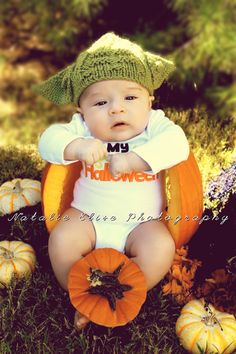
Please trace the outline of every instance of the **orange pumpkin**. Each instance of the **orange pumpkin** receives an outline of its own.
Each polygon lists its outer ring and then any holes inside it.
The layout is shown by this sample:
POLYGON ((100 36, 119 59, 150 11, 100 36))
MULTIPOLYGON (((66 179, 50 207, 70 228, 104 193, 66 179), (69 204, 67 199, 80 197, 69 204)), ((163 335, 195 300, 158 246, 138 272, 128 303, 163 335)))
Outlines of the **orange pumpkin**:
POLYGON ((68 280, 68 289, 71 302, 77 310, 88 318, 93 322, 108 327, 114 327, 124 325, 135 318, 146 298, 147 288, 145 278, 143 273, 139 268, 137 264, 132 261, 125 255, 111 248, 101 248, 93 251, 81 259, 74 263, 70 270, 68 280))
MULTIPOLYGON (((188 159, 167 170, 169 178, 170 196, 168 203, 168 217, 172 219, 166 221, 166 224, 175 241, 177 249, 188 242, 197 229, 198 223, 192 219, 194 216, 201 217, 203 210, 203 194, 201 176, 196 161, 191 151, 188 159), (184 218, 188 215, 189 221, 182 220, 175 224, 174 221, 177 216, 184 218)), ((62 215, 65 210, 69 208, 72 201, 75 181, 79 178, 82 168, 81 162, 77 162, 69 165, 61 165, 47 164, 43 173, 42 186, 42 197, 43 209, 46 220, 46 227, 50 233, 57 222, 57 216, 62 215)))
POLYGON ((167 226, 176 244, 176 248, 179 248, 188 242, 196 231, 199 225, 197 221, 202 215, 203 211, 203 191, 200 171, 192 152, 190 152, 188 159, 167 170, 167 173, 169 177, 170 199, 168 202, 168 215, 173 219, 168 221, 167 222, 167 226), (173 222, 177 216, 181 216, 183 220, 176 223, 173 222), (190 219, 186 221, 185 216, 190 219), (195 216, 197 220, 194 220, 195 216))

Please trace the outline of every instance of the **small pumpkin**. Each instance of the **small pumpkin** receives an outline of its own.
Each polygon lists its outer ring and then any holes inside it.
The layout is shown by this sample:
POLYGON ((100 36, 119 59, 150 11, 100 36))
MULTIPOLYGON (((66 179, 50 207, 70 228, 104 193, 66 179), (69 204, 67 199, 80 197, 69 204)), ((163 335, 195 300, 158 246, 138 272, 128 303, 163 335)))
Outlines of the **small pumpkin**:
POLYGON ((136 263, 135 263, 123 254, 112 248, 101 248, 93 251, 75 263, 70 270, 68 280, 68 289, 71 302, 76 309, 94 323, 109 327, 114 327, 124 325, 135 318, 146 298, 147 289, 146 282, 144 275, 136 263))
POLYGON ((180 339, 181 343, 185 349, 194 354, 199 354, 200 348, 207 354, 211 353, 228 354, 233 353, 236 348, 236 321, 233 315, 223 312, 217 311, 211 304, 207 304, 203 298, 196 300, 192 300, 189 302, 182 308, 180 316, 176 323, 176 332, 180 339))
MULTIPOLYGON (((176 244, 176 248, 180 248, 184 244, 188 242, 198 228, 199 224, 192 218, 195 217, 201 218, 203 211, 203 194, 201 176, 197 163, 192 152, 190 152, 188 159, 167 170, 167 174, 169 178, 170 196, 168 202, 168 216, 172 218, 166 222, 168 228, 176 244), (187 215, 189 217, 189 221, 183 220, 174 225, 175 218, 180 216, 184 219, 187 215)), ((46 219, 46 227, 50 233, 58 221, 57 218, 61 215, 69 208, 73 198, 73 191, 76 180, 80 177, 82 166, 82 162, 77 162, 72 164, 66 165, 47 164, 43 172, 42 185, 42 196, 43 212, 46 219), (57 217, 50 218, 53 214, 57 217)), ((164 220, 165 215, 162 216, 164 220)))
POLYGON ((24 179, 16 178, 11 181, 7 181, 0 186, 0 213, 7 214, 12 213, 26 206, 32 206, 36 204, 41 201, 41 183, 38 181, 30 179, 24 179))
POLYGON ((0 241, 0 287, 7 286, 11 281, 14 275, 18 278, 25 277, 29 276, 33 271, 35 267, 36 262, 36 258, 34 250, 30 245, 21 241, 10 241, 4 240, 6 241, 0 241))

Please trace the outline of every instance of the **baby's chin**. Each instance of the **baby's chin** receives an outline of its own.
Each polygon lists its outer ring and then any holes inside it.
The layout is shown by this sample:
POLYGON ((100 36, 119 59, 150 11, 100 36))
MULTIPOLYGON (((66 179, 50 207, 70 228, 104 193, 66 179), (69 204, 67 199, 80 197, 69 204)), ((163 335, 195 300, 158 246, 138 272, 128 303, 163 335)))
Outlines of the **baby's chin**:
POLYGON ((105 142, 120 142, 129 140, 135 137, 141 133, 142 132, 132 132, 124 131, 121 131, 117 132, 111 132, 113 133, 105 136, 98 136, 94 137, 105 142))

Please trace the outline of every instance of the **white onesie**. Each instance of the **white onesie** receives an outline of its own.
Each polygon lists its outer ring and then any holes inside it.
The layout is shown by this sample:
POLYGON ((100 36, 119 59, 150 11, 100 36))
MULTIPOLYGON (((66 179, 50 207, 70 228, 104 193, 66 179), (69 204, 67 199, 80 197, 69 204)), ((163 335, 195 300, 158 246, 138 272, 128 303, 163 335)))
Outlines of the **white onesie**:
MULTIPOLYGON (((137 136, 126 141, 118 142, 106 142, 108 154, 134 152, 145 160, 151 166, 151 171, 126 173, 118 177, 113 177, 109 171, 109 161, 103 160, 91 166, 84 163, 80 178, 76 181, 74 189, 74 197, 71 206, 80 210, 89 216, 94 226, 96 233, 96 248, 111 247, 123 252, 128 235, 136 226, 142 222, 158 218, 164 206, 163 186, 160 180, 160 171, 173 166, 182 161, 187 159, 189 152, 188 142, 182 129, 167 118, 161 110, 151 110, 148 124, 145 130, 137 136)), ((39 142, 39 150, 43 159, 55 164, 68 164, 76 161, 65 161, 63 156, 65 148, 70 142, 79 137, 88 138, 93 138, 80 114, 76 113, 72 118, 72 122, 65 124, 55 124, 49 127, 42 135, 39 142)))

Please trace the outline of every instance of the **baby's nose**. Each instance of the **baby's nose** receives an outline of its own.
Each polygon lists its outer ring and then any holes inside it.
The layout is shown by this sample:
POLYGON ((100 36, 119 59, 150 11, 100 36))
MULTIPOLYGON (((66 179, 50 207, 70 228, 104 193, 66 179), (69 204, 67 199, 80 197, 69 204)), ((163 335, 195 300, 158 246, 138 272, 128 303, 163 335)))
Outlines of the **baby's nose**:
POLYGON ((111 115, 118 114, 122 112, 124 112, 124 107, 121 102, 117 101, 113 102, 112 102, 110 106, 109 112, 111 115))

